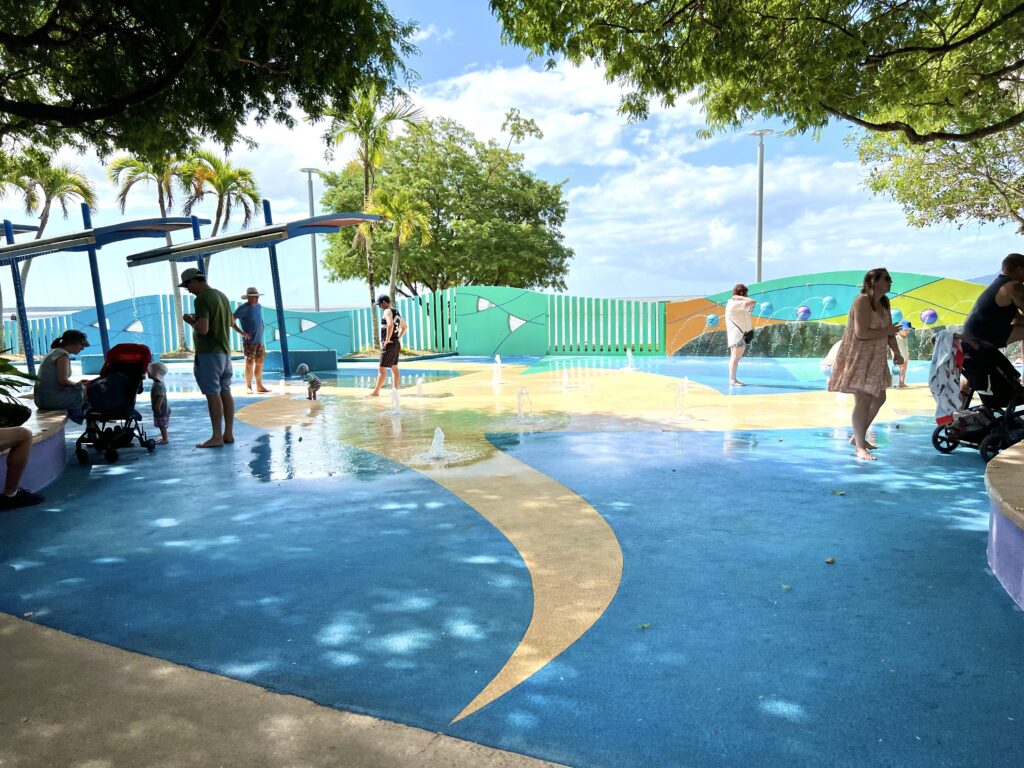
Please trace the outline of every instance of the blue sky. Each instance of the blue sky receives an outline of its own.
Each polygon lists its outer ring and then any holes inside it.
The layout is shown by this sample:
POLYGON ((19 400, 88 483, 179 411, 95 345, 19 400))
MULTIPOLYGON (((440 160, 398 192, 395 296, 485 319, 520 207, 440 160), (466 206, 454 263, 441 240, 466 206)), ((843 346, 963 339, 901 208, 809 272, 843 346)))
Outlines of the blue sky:
MULTIPOLYGON (((483 138, 500 139, 503 115, 513 106, 538 123, 545 137, 519 145, 529 170, 550 181, 565 181, 570 213, 563 232, 575 252, 567 282, 570 294, 597 296, 696 296, 754 280, 754 233, 756 189, 756 140, 745 132, 760 127, 784 128, 779 123, 755 123, 740 131, 703 140, 695 135, 704 123, 697 107, 684 103, 669 111, 654 105, 649 121, 632 125, 616 113, 621 90, 592 65, 577 69, 562 63, 550 72, 520 49, 500 45, 500 29, 485 0, 439 0, 430 4, 391 0, 395 15, 419 21, 421 55, 408 63, 420 75, 413 98, 429 115, 453 117, 483 138)), ((898 206, 865 190, 854 150, 843 143, 852 128, 834 124, 821 137, 776 135, 766 138, 763 268, 765 279, 832 269, 867 269, 875 266, 961 278, 993 273, 1005 253, 1023 248, 1012 228, 988 226, 910 228, 898 206)), ((322 127, 300 122, 292 132, 280 125, 248 126, 245 132, 259 143, 259 149, 233 148, 231 161, 252 168, 279 222, 304 217, 308 209, 304 167, 337 168, 354 156, 354 145, 341 144, 330 163, 323 158, 322 127)), ((88 269, 84 256, 56 254, 37 261, 27 289, 29 305, 89 304, 88 269)), ((134 248, 110 247, 100 253, 104 296, 109 301, 168 290, 165 266, 126 270, 123 257, 134 248)), ((251 284, 269 292, 269 271, 264 254, 238 251, 215 257, 210 282, 234 296, 251 284)), ((312 306, 312 273, 309 242, 302 238, 279 248, 286 306, 312 306)), ((122 219, 97 158, 69 153, 65 156, 95 180, 102 198, 93 223, 99 227, 122 219)), ((348 306, 366 302, 367 288, 357 282, 329 284, 320 277, 323 306, 348 306)), ((153 190, 132 194, 125 218, 156 216, 153 190)), ((51 217, 50 234, 80 227, 76 210, 68 222, 51 217)), ((1 202, 4 216, 25 221, 11 196, 1 202)), ((6 306, 13 302, 9 273, 0 276, 6 306)))

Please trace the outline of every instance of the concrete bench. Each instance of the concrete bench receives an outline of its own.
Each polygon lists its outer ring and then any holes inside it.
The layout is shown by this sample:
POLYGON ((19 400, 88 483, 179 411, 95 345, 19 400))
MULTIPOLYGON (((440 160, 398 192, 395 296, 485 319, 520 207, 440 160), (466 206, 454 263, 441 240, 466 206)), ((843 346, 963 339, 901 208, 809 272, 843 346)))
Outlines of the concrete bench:
MULTIPOLYGON (((55 480, 65 468, 67 453, 65 438, 65 429, 67 421, 66 411, 34 411, 33 415, 22 425, 33 432, 33 446, 27 467, 21 479, 21 486, 32 491, 39 491, 55 480)), ((0 458, 0 488, 6 478, 6 458, 0 458)), ((26 404, 32 406, 31 402, 27 400, 26 404)), ((5 447, 0 453, 6 453, 5 447)))
MULTIPOLYGON (((336 350, 290 350, 289 355, 292 372, 300 363, 305 363, 311 371, 326 371, 337 370, 338 366, 336 350)), ((264 365, 264 371, 271 372, 283 372, 283 360, 281 352, 277 350, 267 350, 264 365)))

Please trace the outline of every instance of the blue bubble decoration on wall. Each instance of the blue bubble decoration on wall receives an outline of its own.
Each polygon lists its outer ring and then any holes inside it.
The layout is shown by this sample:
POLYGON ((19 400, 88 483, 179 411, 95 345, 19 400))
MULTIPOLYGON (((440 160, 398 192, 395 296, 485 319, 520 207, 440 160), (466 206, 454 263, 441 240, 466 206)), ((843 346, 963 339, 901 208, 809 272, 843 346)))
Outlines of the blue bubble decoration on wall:
POLYGON ((922 311, 920 315, 921 322, 927 325, 933 325, 938 319, 938 314, 935 309, 929 308, 922 311))
POLYGON ((836 299, 832 296, 825 296, 822 300, 823 311, 828 311, 833 309, 836 307, 837 303, 836 299))
POLYGON ((811 316, 812 312, 810 308, 806 305, 802 305, 797 308, 796 313, 797 320, 804 321, 808 320, 811 316))
POLYGON ((891 315, 893 323, 898 323, 902 322, 903 318, 903 314, 901 310, 896 308, 891 309, 891 315))
POLYGON ((706 323, 707 327, 714 327, 718 325, 719 321, 719 316, 715 314, 710 314, 706 316, 706 323))
POLYGON ((759 315, 762 317, 770 317, 774 311, 774 307, 772 303, 766 301, 759 304, 759 315))

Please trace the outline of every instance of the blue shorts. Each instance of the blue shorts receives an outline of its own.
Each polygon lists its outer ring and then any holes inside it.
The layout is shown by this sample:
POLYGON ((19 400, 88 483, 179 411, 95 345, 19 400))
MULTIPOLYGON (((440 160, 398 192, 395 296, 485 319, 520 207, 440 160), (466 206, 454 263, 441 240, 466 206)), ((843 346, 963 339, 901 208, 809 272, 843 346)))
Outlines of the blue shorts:
POLYGON ((206 395, 230 394, 233 372, 230 354, 225 353, 196 353, 194 367, 194 376, 201 392, 206 395))

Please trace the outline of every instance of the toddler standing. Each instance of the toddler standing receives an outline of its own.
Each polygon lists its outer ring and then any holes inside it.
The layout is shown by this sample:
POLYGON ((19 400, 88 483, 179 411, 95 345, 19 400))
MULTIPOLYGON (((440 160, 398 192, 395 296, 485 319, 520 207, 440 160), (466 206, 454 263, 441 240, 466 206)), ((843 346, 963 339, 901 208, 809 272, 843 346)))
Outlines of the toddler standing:
POLYGON ((166 389, 163 381, 168 371, 166 365, 161 362, 152 362, 148 368, 148 376, 153 382, 151 389, 151 402, 154 424, 160 430, 161 438, 156 444, 168 444, 168 430, 170 410, 166 394, 166 389))
POLYGON ((296 366, 296 374, 302 377, 307 384, 307 400, 317 400, 317 391, 321 388, 322 382, 314 373, 310 371, 307 364, 303 363, 296 366))

